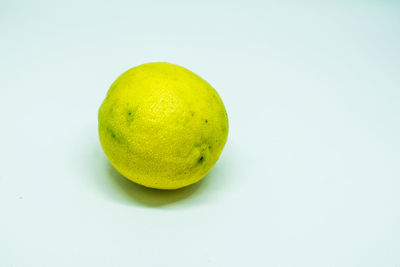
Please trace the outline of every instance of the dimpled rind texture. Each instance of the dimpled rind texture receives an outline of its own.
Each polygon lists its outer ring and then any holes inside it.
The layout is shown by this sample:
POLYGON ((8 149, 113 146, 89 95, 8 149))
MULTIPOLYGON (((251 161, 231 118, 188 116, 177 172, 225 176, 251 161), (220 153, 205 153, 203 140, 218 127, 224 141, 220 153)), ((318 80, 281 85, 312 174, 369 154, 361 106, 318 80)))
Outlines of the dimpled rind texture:
POLYGON ((101 145, 107 157, 113 166, 124 176, 132 181, 147 187, 162 189, 177 189, 197 182, 207 174, 217 161, 225 145, 228 134, 228 120, 226 111, 223 103, 216 91, 203 79, 187 69, 180 66, 168 63, 148 63, 133 68, 122 74, 111 86, 99 110, 98 117, 98 128, 101 145))

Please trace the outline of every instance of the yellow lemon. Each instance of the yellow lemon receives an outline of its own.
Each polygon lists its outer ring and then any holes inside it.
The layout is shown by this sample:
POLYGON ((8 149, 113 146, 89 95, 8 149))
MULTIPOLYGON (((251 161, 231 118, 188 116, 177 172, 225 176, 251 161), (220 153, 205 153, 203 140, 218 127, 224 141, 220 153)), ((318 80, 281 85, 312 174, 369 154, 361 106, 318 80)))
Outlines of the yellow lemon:
POLYGON ((217 161, 225 145, 228 134, 228 120, 226 111, 222 101, 216 91, 202 78, 187 69, 180 66, 168 63, 149 63, 132 68, 121 75, 111 86, 99 110, 98 117, 98 126, 100 141, 103 149, 111 164, 124 176, 132 181, 147 187, 162 189, 177 189, 195 183, 205 176, 217 161))

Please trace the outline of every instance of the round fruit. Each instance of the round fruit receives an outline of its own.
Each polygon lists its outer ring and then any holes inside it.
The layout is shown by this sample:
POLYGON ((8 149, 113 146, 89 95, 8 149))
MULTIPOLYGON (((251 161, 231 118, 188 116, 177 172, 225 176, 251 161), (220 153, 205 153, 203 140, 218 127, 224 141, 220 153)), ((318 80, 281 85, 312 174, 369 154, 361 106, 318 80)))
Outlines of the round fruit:
POLYGON ((216 91, 204 80, 194 73, 185 68, 169 63, 149 63, 132 68, 121 75, 111 86, 101 106, 98 114, 100 142, 105 153, 112 165, 125 177, 137 183, 148 187, 162 189, 177 189, 195 183, 205 176, 217 161, 226 143, 228 132, 228 119, 224 105, 216 91))

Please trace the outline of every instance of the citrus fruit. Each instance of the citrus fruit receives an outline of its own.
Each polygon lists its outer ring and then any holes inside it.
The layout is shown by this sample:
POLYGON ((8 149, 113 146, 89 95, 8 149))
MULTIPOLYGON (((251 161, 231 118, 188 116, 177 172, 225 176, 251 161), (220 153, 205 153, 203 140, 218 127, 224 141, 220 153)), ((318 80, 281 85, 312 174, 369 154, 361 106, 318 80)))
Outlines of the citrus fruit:
POLYGON ((99 110, 98 117, 98 128, 101 145, 107 157, 113 166, 125 177, 137 183, 148 187, 162 189, 177 189, 195 183, 205 176, 217 161, 225 145, 228 134, 228 120, 226 111, 223 103, 216 91, 204 80, 194 73, 183 67, 168 63, 148 63, 130 69, 121 75, 111 86, 99 110))

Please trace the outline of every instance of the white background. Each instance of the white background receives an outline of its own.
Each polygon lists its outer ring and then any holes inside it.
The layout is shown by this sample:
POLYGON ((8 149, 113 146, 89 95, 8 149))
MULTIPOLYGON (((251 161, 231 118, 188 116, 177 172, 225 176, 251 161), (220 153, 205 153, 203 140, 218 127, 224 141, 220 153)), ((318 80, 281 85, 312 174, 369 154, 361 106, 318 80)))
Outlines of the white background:
POLYGON ((343 1, 319 3, 315 1, 286 2, 272 1, 174 1, 2 1, 0 5, 0 267, 109 266, 299 266, 400 267, 400 4, 396 1, 343 1), (110 85, 121 73, 134 66, 151 61, 168 61, 188 68, 203 77, 218 91, 226 106, 230 122, 229 139, 219 162, 202 182, 182 190, 169 192, 145 189, 121 177, 110 165, 100 147, 97 134, 97 111, 110 85))

